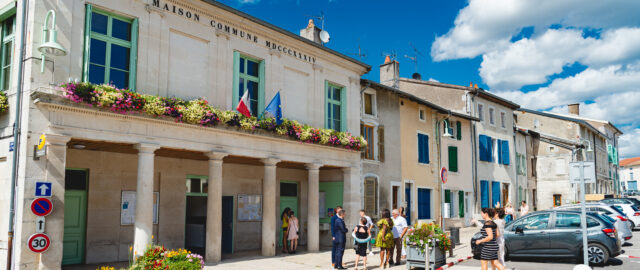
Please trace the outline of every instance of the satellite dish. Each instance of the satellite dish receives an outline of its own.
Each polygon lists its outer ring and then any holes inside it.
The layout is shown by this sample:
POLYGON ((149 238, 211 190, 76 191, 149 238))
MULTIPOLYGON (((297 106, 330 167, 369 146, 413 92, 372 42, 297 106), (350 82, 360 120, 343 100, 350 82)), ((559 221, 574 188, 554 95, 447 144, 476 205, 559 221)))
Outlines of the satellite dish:
POLYGON ((328 43, 330 39, 330 36, 328 32, 324 30, 322 30, 319 35, 322 42, 324 43, 328 43))

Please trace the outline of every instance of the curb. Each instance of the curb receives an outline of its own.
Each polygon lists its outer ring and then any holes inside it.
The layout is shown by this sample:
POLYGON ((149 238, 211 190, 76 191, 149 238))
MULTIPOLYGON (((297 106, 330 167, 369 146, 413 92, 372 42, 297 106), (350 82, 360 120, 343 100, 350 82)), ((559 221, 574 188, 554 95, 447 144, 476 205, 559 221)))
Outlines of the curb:
POLYGON ((451 267, 455 265, 470 259, 472 258, 472 256, 468 256, 468 257, 461 259, 456 260, 458 261, 451 262, 436 269, 434 270, 443 270, 451 267))

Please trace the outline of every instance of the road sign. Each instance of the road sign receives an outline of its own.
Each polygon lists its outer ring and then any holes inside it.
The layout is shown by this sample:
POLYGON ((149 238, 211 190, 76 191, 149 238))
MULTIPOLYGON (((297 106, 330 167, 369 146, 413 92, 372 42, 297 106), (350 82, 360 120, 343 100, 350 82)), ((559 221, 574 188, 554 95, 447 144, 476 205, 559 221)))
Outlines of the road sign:
POLYGON ((46 234, 42 233, 37 233, 30 236, 27 243, 28 243, 29 247, 30 250, 36 253, 41 253, 47 250, 50 244, 50 240, 48 236, 46 234))
POLYGON ((572 184, 580 184, 581 179, 581 170, 583 170, 582 175, 584 178, 585 183, 589 184, 590 183, 596 183, 595 170, 595 166, 594 162, 585 162, 582 161, 578 162, 570 162, 569 178, 572 184))
POLYGON ((447 169, 444 167, 442 167, 440 171, 440 176, 441 180, 443 183, 444 185, 447 181, 448 173, 447 174, 447 169))
POLYGON ((13 152, 15 147, 15 143, 14 142, 10 142, 9 147, 9 152, 13 152))
POLYGON ((53 206, 51 201, 47 198, 38 198, 33 201, 31 205, 31 209, 34 214, 38 216, 45 216, 50 214, 52 210, 53 206))
POLYGON ((42 197, 51 197, 52 189, 52 183, 50 182, 36 182, 35 195, 35 196, 42 197))
POLYGON ((39 216, 37 217, 36 218, 36 233, 44 233, 45 227, 45 217, 43 216, 39 216))

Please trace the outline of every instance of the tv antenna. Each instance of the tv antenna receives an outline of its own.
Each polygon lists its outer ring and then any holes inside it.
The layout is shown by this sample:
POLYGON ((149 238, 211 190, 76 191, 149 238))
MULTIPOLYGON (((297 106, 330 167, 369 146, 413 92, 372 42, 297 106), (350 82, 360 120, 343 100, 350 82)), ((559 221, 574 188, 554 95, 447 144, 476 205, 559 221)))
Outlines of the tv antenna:
POLYGON ((409 59, 414 62, 414 72, 417 73, 418 73, 418 58, 423 56, 421 52, 414 46, 413 46, 411 42, 409 42, 409 46, 411 46, 414 52, 413 55, 414 56, 404 55, 404 57, 409 59))
POLYGON ((382 52, 382 54, 381 55, 386 57, 387 56, 389 57, 391 61, 396 61, 397 59, 397 54, 395 50, 391 50, 391 52, 390 53, 386 52, 382 52))
POLYGON ((360 43, 360 41, 358 38, 358 52, 356 53, 349 53, 347 54, 354 55, 358 56, 359 60, 363 60, 361 59, 366 58, 366 54, 362 51, 360 43))
POLYGON ((330 39, 330 36, 328 32, 324 30, 324 26, 325 16, 322 10, 320 13, 320 16, 310 15, 305 15, 305 16, 320 20, 321 24, 321 30, 319 34, 320 39, 323 45, 326 43, 328 43, 330 39))

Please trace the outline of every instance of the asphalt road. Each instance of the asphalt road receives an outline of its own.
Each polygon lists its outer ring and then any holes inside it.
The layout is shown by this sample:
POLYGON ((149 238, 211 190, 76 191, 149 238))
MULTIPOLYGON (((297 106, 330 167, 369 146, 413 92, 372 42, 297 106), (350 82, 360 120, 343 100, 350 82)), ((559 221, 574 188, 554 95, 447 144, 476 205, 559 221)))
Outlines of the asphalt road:
MULTIPOLYGON (((633 233, 633 237, 630 242, 625 244, 622 248, 624 253, 614 258, 610 258, 607 264, 603 266, 594 266, 593 269, 630 270, 636 270, 640 269, 640 230, 636 229, 633 233)), ((507 261, 506 263, 507 269, 530 270, 572 270, 576 263, 575 261, 563 259, 547 259, 522 259, 507 261)), ((480 269, 480 261, 471 259, 471 260, 461 263, 450 268, 454 270, 465 270, 480 269)))

